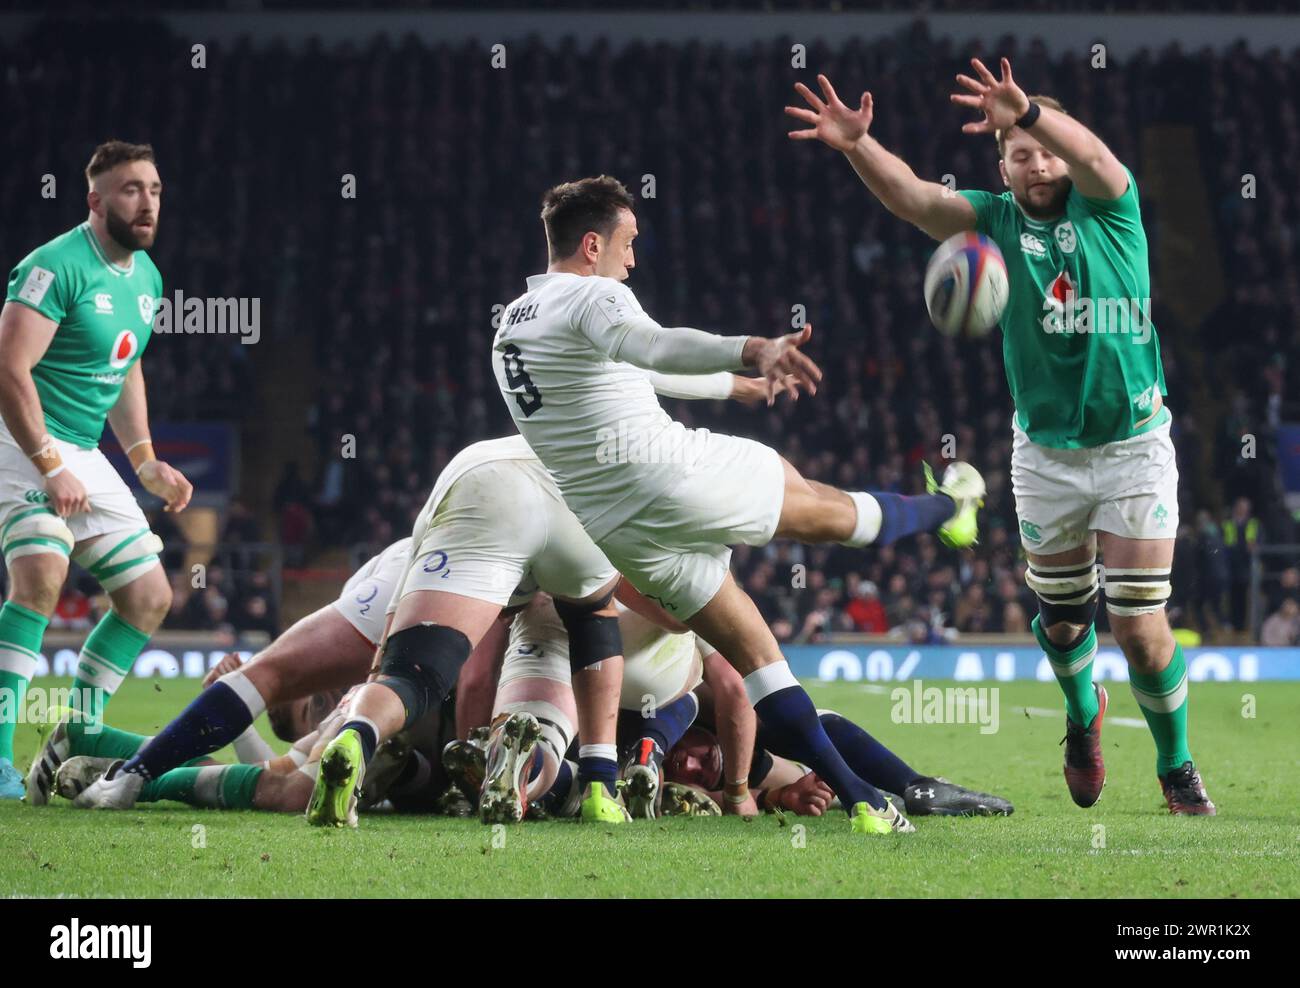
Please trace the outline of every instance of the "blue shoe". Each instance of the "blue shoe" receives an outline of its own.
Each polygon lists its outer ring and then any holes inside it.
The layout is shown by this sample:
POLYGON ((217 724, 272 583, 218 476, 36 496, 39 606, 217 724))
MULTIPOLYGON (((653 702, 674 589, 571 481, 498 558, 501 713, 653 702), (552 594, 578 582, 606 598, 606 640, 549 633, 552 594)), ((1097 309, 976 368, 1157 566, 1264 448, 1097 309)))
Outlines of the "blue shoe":
POLYGON ((22 776, 14 766, 10 758, 0 758, 0 800, 21 800, 25 795, 25 788, 22 776))

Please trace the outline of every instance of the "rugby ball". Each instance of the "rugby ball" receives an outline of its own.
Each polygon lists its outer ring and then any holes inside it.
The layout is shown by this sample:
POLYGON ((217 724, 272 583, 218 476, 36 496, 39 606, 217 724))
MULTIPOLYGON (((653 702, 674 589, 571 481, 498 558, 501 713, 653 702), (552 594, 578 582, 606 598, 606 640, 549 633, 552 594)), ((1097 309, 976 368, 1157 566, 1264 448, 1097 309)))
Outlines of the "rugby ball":
POLYGON ((925 302, 932 322, 946 336, 968 338, 985 336, 1000 319, 1008 299, 1008 277, 1004 259, 997 245, 982 234, 966 232, 954 236, 940 244, 928 263, 924 281, 925 302))

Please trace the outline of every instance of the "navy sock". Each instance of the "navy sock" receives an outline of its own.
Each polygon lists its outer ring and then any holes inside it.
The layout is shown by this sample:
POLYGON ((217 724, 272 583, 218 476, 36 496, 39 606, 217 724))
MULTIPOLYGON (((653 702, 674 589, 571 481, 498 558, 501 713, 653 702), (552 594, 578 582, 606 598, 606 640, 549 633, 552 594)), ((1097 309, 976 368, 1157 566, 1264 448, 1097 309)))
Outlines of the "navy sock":
POLYGON ((224 682, 217 681, 203 691, 173 720, 126 763, 121 770, 141 775, 148 779, 155 779, 193 759, 215 752, 238 738, 253 722, 252 712, 237 692, 224 682))
POLYGON ((855 774, 897 795, 902 795, 904 790, 919 774, 863 729, 839 714, 825 713, 820 718, 827 735, 855 774))
POLYGON ((535 801, 538 806, 547 812, 553 814, 561 807, 571 794, 574 782, 573 763, 565 758, 561 762, 555 781, 545 794, 535 801))
POLYGON ((369 721, 353 720, 345 723, 340 730, 340 733, 349 729, 357 731, 361 741, 363 752, 363 761, 368 765, 372 758, 377 747, 378 741, 374 727, 369 721))
POLYGON ((879 503, 882 515, 880 531, 872 544, 887 545, 899 539, 919 532, 935 530, 954 515, 957 506, 952 498, 945 494, 907 496, 891 493, 870 491, 871 496, 879 503))
POLYGON ((591 782, 603 782, 612 797, 617 791, 618 768, 616 761, 611 758, 590 755, 580 756, 579 763, 578 781, 584 790, 591 782))
POLYGON ((626 710, 622 716, 632 719, 636 739, 649 738, 658 745, 661 754, 667 753, 681 738, 694 722, 699 710, 698 700, 693 693, 688 692, 665 706, 657 708, 652 716, 646 717, 626 710))
POLYGON ((886 806, 885 798, 874 786, 855 775, 826 734, 811 700, 802 687, 795 685, 776 690, 753 704, 763 725, 767 748, 779 755, 803 763, 813 770, 835 793, 846 812, 851 812, 854 804, 865 801, 877 810, 886 806))

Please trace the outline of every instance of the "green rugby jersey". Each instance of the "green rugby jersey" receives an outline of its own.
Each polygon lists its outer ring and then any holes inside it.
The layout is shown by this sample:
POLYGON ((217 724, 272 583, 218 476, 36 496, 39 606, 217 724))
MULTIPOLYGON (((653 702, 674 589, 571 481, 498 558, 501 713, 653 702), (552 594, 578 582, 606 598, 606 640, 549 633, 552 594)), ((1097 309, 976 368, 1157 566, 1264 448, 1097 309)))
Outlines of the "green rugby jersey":
POLYGON ((1053 448, 1082 448, 1125 439, 1168 422, 1166 409, 1139 428, 1134 424, 1151 415, 1155 393, 1166 394, 1157 333, 1150 319, 1150 285, 1146 243, 1135 180, 1127 168, 1128 188, 1117 200, 1091 199, 1071 188, 1062 216, 1046 222, 1026 217, 1009 192, 961 191, 977 212, 976 230, 996 242, 1006 261, 1010 294, 1002 319, 1004 363, 1019 425, 1034 442, 1053 448))
POLYGON ((10 273, 6 301, 25 304, 53 320, 58 326, 48 350, 31 371, 50 435, 83 448, 95 448, 100 441, 107 415, 118 399, 127 373, 141 355, 151 335, 154 315, 162 290, 162 278, 146 252, 136 250, 126 268, 109 262, 87 221, 41 246, 24 258, 10 273))

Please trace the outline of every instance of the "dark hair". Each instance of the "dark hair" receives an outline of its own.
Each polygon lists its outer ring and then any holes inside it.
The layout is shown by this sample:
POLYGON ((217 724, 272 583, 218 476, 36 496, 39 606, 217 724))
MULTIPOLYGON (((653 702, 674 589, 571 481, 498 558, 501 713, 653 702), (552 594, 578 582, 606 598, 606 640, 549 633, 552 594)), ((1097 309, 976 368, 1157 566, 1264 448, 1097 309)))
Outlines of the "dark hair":
POLYGON ((297 742, 298 738, 293 729, 292 704, 287 702, 272 705, 267 708, 266 712, 268 720, 274 734, 279 740, 289 743, 297 742))
POLYGON ((610 176, 600 175, 558 185, 548 190, 543 197, 541 217, 545 226, 552 261, 568 257, 575 252, 586 233, 595 232, 607 238, 617 223, 620 209, 634 210, 634 199, 622 183, 610 176))
POLYGON ((134 144, 114 139, 100 144, 95 150, 86 168, 86 176, 89 181, 122 163, 140 160, 155 162, 153 147, 148 144, 134 144))

